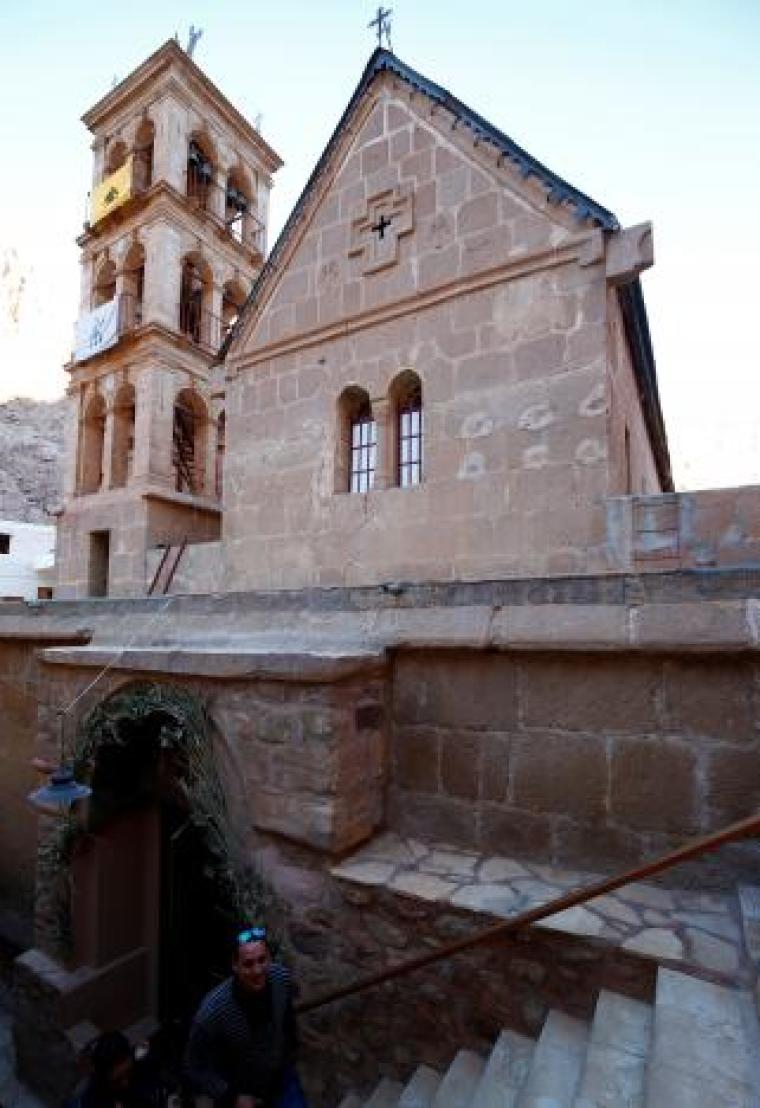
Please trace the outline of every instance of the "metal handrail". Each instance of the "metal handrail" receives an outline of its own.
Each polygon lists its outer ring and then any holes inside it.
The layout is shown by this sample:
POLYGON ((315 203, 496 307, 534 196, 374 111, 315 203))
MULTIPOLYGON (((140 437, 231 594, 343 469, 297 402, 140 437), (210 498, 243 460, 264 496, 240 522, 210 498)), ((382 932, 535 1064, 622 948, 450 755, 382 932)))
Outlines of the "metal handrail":
POLYGON ((148 596, 153 595, 158 583, 161 574, 168 559, 171 548, 170 544, 168 544, 164 547, 162 555, 147 593, 148 596))
POLYGON ((487 944, 560 912, 583 904, 590 900, 618 889, 626 885, 663 872, 679 864, 691 860, 731 842, 760 834, 760 813, 695 840, 641 866, 565 894, 512 918, 478 931, 471 935, 337 989, 306 999, 297 1006, 297 1012, 306 1013, 338 1000, 354 995, 411 973, 474 947, 487 944))

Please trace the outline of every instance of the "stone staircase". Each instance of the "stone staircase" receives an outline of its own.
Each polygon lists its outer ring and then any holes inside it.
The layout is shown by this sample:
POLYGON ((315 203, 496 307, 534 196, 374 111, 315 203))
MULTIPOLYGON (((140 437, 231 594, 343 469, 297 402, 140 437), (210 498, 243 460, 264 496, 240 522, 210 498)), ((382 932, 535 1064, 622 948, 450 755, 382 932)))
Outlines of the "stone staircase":
POLYGON ((420 1065, 406 1085, 385 1077, 366 1100, 351 1092, 342 1100, 340 1108, 760 1108, 760 1059, 757 1018, 750 994, 663 967, 659 971, 653 1005, 602 989, 590 1025, 556 1010, 550 1012, 536 1042, 511 1031, 501 1032, 487 1060, 468 1050, 460 1051, 444 1074, 420 1065))

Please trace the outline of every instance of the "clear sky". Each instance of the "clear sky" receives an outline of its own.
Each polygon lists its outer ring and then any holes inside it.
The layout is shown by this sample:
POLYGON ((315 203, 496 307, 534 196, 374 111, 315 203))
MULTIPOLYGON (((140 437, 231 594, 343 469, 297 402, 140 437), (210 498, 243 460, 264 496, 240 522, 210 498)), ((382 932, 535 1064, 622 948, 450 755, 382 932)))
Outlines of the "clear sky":
MULTIPOLYGON (((400 57, 483 114, 555 171, 617 214, 623 224, 654 221, 656 265, 643 279, 677 486, 693 488, 760 481, 760 360, 756 327, 760 304, 756 274, 760 250, 760 4, 757 0, 595 0, 525 4, 506 0, 388 0, 394 9, 393 46, 400 57)), ((77 234, 81 229, 90 177, 89 141, 80 114, 177 30, 184 45, 190 22, 205 28, 194 58, 248 118, 263 114, 262 133, 287 162, 275 181, 270 242, 282 225, 359 79, 374 42, 366 26, 377 5, 365 0, 287 0, 272 4, 203 0, 130 0, 123 4, 76 0, 6 0, 0 6, 0 272, 18 266, 26 278, 18 324, 7 319, 7 305, 0 300, 0 399, 19 394, 52 397, 61 393, 78 297, 77 234)))

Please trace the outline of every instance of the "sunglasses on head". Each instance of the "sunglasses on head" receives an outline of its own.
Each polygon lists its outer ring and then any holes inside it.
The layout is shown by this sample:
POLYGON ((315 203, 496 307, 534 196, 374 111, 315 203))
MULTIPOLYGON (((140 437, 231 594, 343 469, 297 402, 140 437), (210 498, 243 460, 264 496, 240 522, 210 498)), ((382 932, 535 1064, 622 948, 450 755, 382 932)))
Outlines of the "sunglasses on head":
POLYGON ((242 930, 237 934, 236 939, 237 945, 243 945, 251 942, 266 941, 267 937, 267 931, 266 927, 260 926, 256 926, 242 930))

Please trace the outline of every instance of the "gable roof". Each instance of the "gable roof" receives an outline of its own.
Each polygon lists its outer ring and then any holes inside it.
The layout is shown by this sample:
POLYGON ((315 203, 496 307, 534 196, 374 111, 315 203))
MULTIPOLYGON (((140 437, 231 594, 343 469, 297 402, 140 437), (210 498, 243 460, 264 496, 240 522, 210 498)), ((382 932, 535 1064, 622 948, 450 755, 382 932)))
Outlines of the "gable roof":
MULTIPOLYGON (((546 167, 496 127, 443 88, 417 72, 388 50, 378 47, 373 53, 351 98, 256 280, 235 324, 226 337, 219 351, 219 361, 223 361, 241 329, 248 312, 277 268, 292 234, 304 215, 312 195, 325 172, 332 162, 332 157, 366 92, 378 75, 388 71, 453 115, 458 124, 471 130, 476 141, 490 143, 499 153, 499 158, 513 163, 524 179, 535 177, 546 191, 548 201, 553 204, 564 204, 574 209, 576 219, 580 222, 590 221, 606 232, 620 230, 620 224, 615 215, 546 167)), ((635 369, 637 384, 662 486, 667 492, 673 488, 666 435, 657 386, 655 365, 646 311, 639 278, 629 286, 620 288, 618 292, 635 369)))

